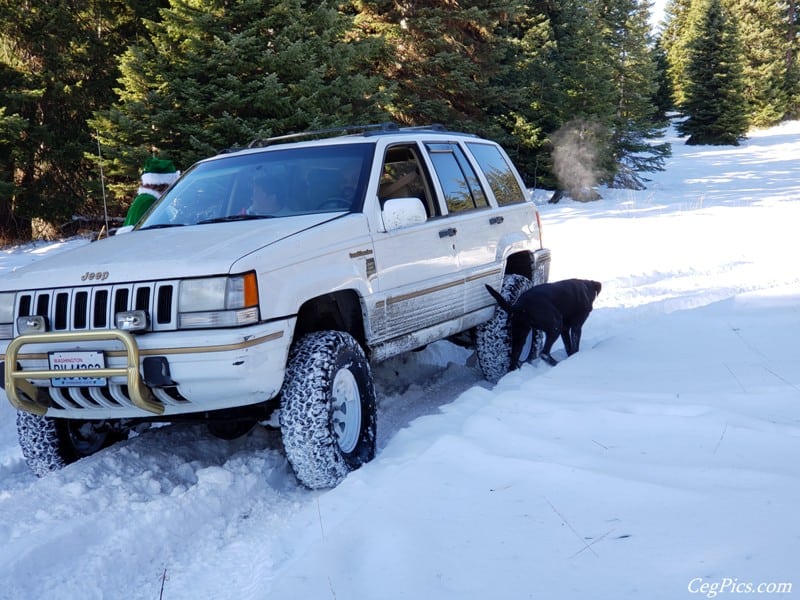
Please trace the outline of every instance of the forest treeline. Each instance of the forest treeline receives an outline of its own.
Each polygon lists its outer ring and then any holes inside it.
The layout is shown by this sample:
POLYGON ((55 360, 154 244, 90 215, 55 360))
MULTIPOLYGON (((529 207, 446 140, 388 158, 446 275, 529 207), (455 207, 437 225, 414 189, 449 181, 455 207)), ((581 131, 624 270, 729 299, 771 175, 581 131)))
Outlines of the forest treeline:
POLYGON ((614 186, 643 187, 648 173, 662 168, 670 146, 659 139, 670 110, 682 114, 680 126, 692 143, 739 143, 751 126, 766 126, 799 115, 797 0, 669 0, 662 34, 655 39, 649 25, 650 2, 637 0, 419 0, 415 1, 183 0, 0 0, 0 240, 25 239, 31 236, 31 220, 42 219, 57 226, 72 222, 73 215, 122 217, 138 186, 142 165, 149 155, 170 159, 182 170, 201 158, 257 139, 320 128, 392 121, 402 125, 439 124, 496 139, 509 151, 530 187, 564 190, 580 200, 599 182, 614 186))

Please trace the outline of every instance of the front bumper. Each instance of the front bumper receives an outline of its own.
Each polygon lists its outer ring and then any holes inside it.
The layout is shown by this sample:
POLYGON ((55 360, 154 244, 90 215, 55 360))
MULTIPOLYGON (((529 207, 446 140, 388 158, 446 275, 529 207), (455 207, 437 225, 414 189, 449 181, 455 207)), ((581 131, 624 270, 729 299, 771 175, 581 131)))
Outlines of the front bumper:
POLYGON ((10 341, 4 355, 0 355, 5 395, 16 409, 49 416, 86 419, 141 418, 197 413, 254 404, 274 398, 280 390, 293 329, 294 319, 231 330, 204 330, 134 335, 116 329, 69 332, 25 334, 10 341), (106 385, 93 387, 54 387, 51 379, 64 377, 70 372, 49 369, 48 353, 56 351, 89 351, 102 351, 106 362, 105 368, 75 370, 82 378, 106 378, 106 385))

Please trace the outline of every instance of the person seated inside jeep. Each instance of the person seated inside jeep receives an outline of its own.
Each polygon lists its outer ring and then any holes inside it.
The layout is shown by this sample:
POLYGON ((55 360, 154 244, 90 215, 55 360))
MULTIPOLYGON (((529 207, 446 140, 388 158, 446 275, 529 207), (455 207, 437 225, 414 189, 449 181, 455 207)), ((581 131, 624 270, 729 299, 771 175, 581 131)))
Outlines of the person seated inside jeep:
POLYGON ((278 213, 284 208, 284 204, 283 200, 280 196, 280 192, 283 186, 278 177, 266 175, 261 175, 253 180, 249 206, 244 209, 244 214, 261 215, 270 215, 278 213))

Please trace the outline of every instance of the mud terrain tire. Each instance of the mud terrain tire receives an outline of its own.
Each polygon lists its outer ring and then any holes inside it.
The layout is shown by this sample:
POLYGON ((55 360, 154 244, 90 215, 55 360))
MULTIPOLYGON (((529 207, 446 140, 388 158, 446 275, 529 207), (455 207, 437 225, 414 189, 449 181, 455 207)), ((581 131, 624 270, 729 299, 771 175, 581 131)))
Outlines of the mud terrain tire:
MULTIPOLYGON (((489 320, 476 328, 476 347, 478 362, 485 379, 496 384, 502 377, 515 367, 512 363, 512 339, 508 314, 498 306, 493 317, 489 320)), ((510 304, 514 304, 521 294, 532 287, 532 283, 528 278, 521 275, 513 274, 504 277, 500 291, 501 294, 510 304)), ((530 356, 535 354, 538 337, 535 332, 531 332, 528 340, 519 359, 520 363, 525 362, 530 356)))
POLYGON ((333 488, 349 473, 372 459, 375 454, 376 430, 376 400, 370 366, 361 346, 347 333, 336 331, 324 331, 307 334, 296 342, 290 354, 285 382, 282 389, 280 424, 286 456, 300 482, 311 489, 333 488))
POLYGON ((127 437, 127 432, 109 429, 104 422, 95 422, 59 419, 36 415, 23 411, 18 411, 16 420, 19 443, 27 464, 37 477, 42 477, 49 473, 60 469, 80 459, 95 453, 127 437))

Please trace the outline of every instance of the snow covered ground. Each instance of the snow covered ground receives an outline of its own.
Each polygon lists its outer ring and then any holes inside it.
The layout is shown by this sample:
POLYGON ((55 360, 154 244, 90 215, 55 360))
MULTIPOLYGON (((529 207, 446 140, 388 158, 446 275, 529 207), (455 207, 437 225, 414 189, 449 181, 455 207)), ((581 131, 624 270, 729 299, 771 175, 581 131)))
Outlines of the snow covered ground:
MULTIPOLYGON (((444 342, 377 367, 380 402, 379 456, 332 491, 312 492, 298 487, 281 453, 278 433, 262 428, 232 443, 211 437, 201 426, 156 428, 38 481, 28 472, 17 445, 12 407, 0 404, 0 598, 19 599, 460 599, 674 599, 744 596, 799 597, 800 499, 800 270, 796 267, 800 251, 800 121, 752 134, 741 147, 687 147, 675 138, 673 159, 643 192, 604 190, 601 202, 541 205, 546 245, 553 249, 552 279, 580 277, 603 281, 604 288, 587 323, 581 352, 552 368, 536 360, 492 386, 482 382, 468 352, 444 342)), ((65 247, 41 245, 0 251, 0 273, 65 247)), ((555 358, 566 358, 559 341, 555 358)))

